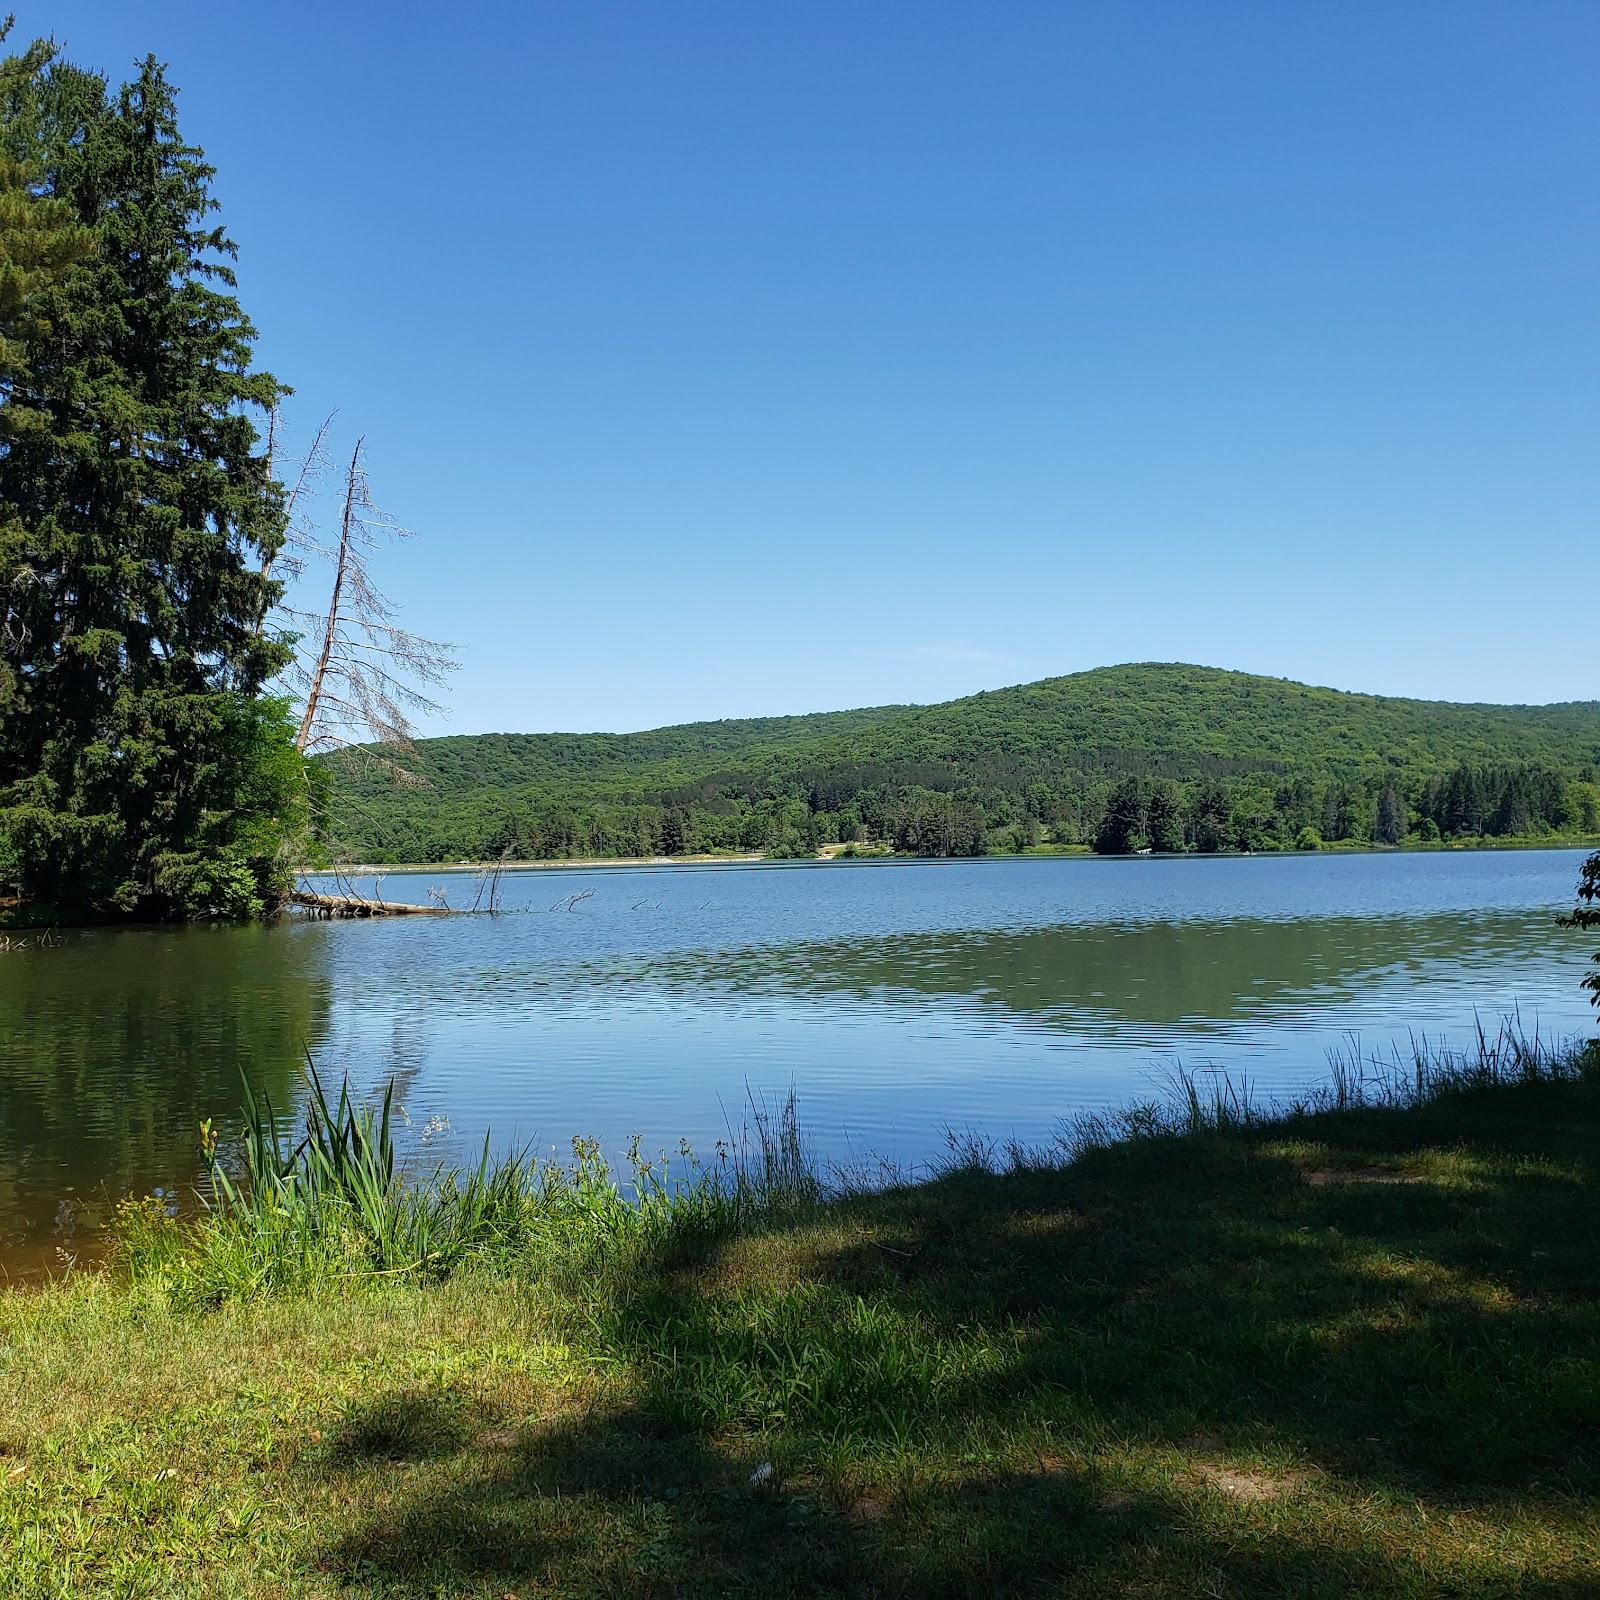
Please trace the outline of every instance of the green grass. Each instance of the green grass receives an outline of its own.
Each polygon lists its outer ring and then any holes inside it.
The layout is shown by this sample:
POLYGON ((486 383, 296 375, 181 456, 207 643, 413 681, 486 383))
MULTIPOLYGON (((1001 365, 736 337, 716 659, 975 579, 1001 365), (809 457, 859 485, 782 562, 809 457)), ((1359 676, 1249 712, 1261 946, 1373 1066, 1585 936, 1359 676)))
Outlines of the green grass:
POLYGON ((636 1258, 683 1251, 696 1241, 729 1235, 748 1225, 816 1208, 825 1190, 801 1142, 793 1094, 774 1111, 757 1105, 737 1150, 721 1144, 713 1161, 701 1161, 684 1145, 676 1157, 649 1158, 635 1138, 627 1153, 625 1187, 594 1141, 575 1138, 569 1164, 518 1153, 492 1160, 489 1135, 474 1166, 441 1168, 419 1177, 401 1172, 391 1137, 392 1084, 377 1107, 354 1103, 345 1084, 332 1100, 309 1057, 304 1135, 287 1135, 270 1102, 247 1091, 241 1148, 235 1164, 220 1155, 212 1122, 200 1125, 201 1151, 211 1178, 211 1195, 200 1219, 179 1223, 163 1202, 130 1200, 119 1205, 112 1254, 135 1282, 156 1289, 168 1303, 190 1309, 371 1277, 433 1282, 474 1267, 506 1272, 621 1271, 636 1258))
POLYGON ((1227 1087, 1183 1079, 1172 1102, 1067 1129, 1055 1151, 997 1151, 956 1140, 947 1171, 929 1184, 815 1197, 796 1187, 798 1146, 780 1138, 771 1185, 716 1209, 659 1194, 652 1226, 568 1198, 516 1238, 416 1272, 386 1272, 359 1226, 339 1234, 347 1248, 282 1285, 225 1277, 196 1300, 183 1274, 241 1218, 225 1209, 175 1245, 134 1241, 136 1274, 106 1272, 0 1298, 0 1595, 359 1596, 740 1595, 1591 1596, 1600 1563, 1600 1058, 1500 1038, 1461 1059, 1342 1064, 1319 1104, 1273 1118, 1227 1087))

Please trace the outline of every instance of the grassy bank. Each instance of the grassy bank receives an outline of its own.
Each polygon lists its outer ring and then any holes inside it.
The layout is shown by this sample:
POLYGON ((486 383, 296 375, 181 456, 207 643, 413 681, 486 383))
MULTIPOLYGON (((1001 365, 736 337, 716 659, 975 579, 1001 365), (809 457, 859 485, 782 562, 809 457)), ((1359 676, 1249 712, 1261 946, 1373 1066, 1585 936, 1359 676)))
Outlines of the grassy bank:
MULTIPOLYGON (((275 1283, 213 1271, 257 1224, 237 1215, 174 1242, 156 1221, 131 1227, 137 1277, 110 1273, 0 1298, 0 1593, 19 1596, 996 1595, 1590 1595, 1600 1566, 1600 1063, 1594 1051, 1535 1051, 1504 1038, 1465 1058, 1373 1072, 1350 1062, 1320 1104, 1275 1119, 1187 1084, 1170 1105, 1072 1129, 1053 1153, 956 1148, 949 1171, 925 1186, 820 1197, 780 1119, 764 1147, 778 1163, 748 1162, 685 1200, 627 1207, 599 1167, 522 1176, 528 1221, 484 1234, 432 1274, 380 1249, 384 1209, 364 1223, 328 1173, 313 1247, 275 1283)), ((350 1127, 329 1107, 327 1149, 350 1127)))

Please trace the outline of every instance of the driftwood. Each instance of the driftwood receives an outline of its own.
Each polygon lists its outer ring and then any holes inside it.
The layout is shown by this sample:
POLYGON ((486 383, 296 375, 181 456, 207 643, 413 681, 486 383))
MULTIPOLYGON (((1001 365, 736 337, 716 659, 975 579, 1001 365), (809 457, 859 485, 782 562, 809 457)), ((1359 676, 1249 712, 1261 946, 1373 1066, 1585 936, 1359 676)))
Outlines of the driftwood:
POLYGON ((354 895, 327 895, 297 888, 288 895, 288 902, 317 916, 327 918, 359 918, 396 915, 450 915, 449 907, 386 901, 354 895))

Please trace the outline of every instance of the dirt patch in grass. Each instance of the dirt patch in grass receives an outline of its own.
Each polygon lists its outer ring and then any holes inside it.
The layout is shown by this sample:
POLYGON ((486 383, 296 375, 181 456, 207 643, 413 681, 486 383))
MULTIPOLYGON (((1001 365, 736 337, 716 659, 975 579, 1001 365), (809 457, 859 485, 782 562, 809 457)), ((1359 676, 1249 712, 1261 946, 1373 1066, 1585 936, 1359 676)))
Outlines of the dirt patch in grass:
POLYGON ((886 1498, 878 1494, 869 1492, 859 1496, 846 1506, 845 1515, 852 1524, 863 1525, 879 1521, 885 1517, 889 1510, 889 1504, 886 1498))
POLYGON ((1201 1471, 1209 1482, 1233 1499, 1243 1502, 1254 1502, 1276 1499, 1288 1495, 1302 1486, 1304 1475, 1292 1474, 1273 1475, 1225 1467, 1214 1463, 1201 1463, 1201 1471))
POLYGON ((1324 1167, 1306 1170, 1303 1174, 1304 1181, 1314 1187, 1345 1185, 1421 1185, 1429 1180, 1423 1175, 1394 1168, 1379 1167, 1337 1168, 1324 1167))
POLYGON ((1298 1470, 1270 1472, 1229 1464, 1221 1440, 1209 1435, 1194 1435, 1182 1442, 1191 1457, 1194 1469, 1206 1482, 1234 1500, 1243 1503, 1263 1502, 1283 1498, 1302 1488, 1308 1480, 1308 1474, 1298 1470))

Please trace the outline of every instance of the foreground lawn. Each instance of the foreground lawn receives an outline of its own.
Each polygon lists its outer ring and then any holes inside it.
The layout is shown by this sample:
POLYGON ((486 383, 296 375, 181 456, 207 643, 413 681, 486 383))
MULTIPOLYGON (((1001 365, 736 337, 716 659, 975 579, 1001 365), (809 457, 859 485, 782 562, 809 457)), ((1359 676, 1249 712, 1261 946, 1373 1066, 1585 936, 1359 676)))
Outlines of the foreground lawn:
POLYGON ((1577 1079, 1451 1094, 1419 1109, 1333 1113, 1235 1133, 1149 1138, 1090 1153, 1066 1170, 954 1174, 932 1185, 848 1200, 791 1220, 583 1270, 466 1271, 432 1287, 367 1277, 253 1303, 184 1311, 109 1274, 0 1299, 0 1594, 20 1596, 396 1596, 717 1595, 1594 1596, 1600 1584, 1600 1072, 1577 1079))

